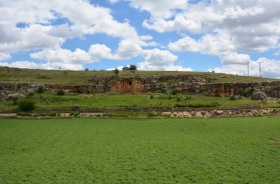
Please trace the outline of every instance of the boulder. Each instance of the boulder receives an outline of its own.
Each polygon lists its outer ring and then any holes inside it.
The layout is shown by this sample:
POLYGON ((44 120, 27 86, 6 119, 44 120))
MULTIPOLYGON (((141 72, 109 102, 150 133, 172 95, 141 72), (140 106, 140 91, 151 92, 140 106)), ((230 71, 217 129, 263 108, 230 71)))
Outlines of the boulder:
POLYGON ((268 100, 268 98, 266 94, 260 90, 257 90, 253 92, 251 96, 251 99, 256 100, 261 100, 263 102, 267 102, 268 100))

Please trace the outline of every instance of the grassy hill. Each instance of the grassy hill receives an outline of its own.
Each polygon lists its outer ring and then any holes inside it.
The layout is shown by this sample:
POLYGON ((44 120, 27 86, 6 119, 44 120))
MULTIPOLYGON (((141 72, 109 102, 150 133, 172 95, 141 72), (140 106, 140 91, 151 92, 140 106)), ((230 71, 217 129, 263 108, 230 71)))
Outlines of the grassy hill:
MULTIPOLYGON (((71 85, 80 84, 86 84, 87 79, 95 77, 104 76, 113 76, 115 75, 113 71, 106 71, 102 70, 96 71, 95 70, 91 71, 81 71, 59 70, 52 70, 30 69, 24 69, 4 67, 0 67, 0 82, 26 82, 31 83, 54 84, 67 84, 71 85)), ((200 72, 193 72, 171 71, 137 71, 133 72, 129 71, 120 71, 118 75, 120 77, 140 77, 151 76, 172 75, 176 75, 191 74, 195 75, 200 78, 206 79, 207 78, 215 78, 212 83, 231 82, 258 82, 261 80, 257 77, 253 77, 234 75, 220 73, 200 72)), ((263 78, 262 81, 272 81, 277 79, 263 78)))

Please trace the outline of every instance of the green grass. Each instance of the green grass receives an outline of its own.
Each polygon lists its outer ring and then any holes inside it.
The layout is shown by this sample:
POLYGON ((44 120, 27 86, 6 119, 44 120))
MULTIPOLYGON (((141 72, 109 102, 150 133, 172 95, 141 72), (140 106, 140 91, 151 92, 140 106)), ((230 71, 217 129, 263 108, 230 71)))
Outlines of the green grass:
POLYGON ((0 183, 129 183, 242 183, 278 183, 280 179, 280 130, 279 117, 259 117, 254 118, 206 119, 179 119, 129 120, 103 119, 48 119, 42 120, 30 119, 1 119, 0 124, 0 183))
MULTIPOLYGON (((0 67, 0 82, 27 82, 31 83, 52 84, 67 84, 71 85, 86 84, 87 79, 96 77, 101 76, 105 76, 110 77, 115 75, 113 71, 98 70, 98 71, 92 70, 94 71, 81 71, 59 70, 51 70, 29 69, 24 69, 4 67, 0 67)), ((200 78, 206 79, 209 78, 216 78, 211 82, 215 83, 222 82, 259 82, 259 78, 255 77, 251 77, 232 75, 225 74, 221 73, 199 72, 190 72, 168 71, 136 71, 134 74, 130 71, 120 71, 118 76, 123 77, 140 77, 153 76, 170 75, 193 74, 200 78)), ((263 81, 272 81, 276 79, 263 78, 263 81)))
MULTIPOLYGON (((234 106, 254 104, 259 104, 259 101, 252 100, 249 98, 240 99, 236 100, 232 100, 228 97, 213 97, 202 95, 171 95, 171 100, 169 97, 170 95, 160 93, 156 93, 152 94, 153 98, 151 100, 151 95, 147 94, 93 94, 89 95, 75 94, 72 93, 67 95, 61 96, 56 95, 55 93, 46 92, 41 94, 34 94, 32 98, 35 102, 35 105, 40 108, 45 108, 68 107, 72 107, 76 104, 82 107, 101 107, 124 106, 135 106, 139 107, 148 106, 186 106, 200 104, 205 104, 206 106, 213 103, 218 103, 222 106, 234 106), (189 96, 192 99, 188 99, 189 96)), ((6 102, 0 102, 0 109, 10 109, 18 107, 17 105, 13 105, 13 100, 11 99, 6 102)), ((279 104, 277 100, 270 102, 263 104, 268 107, 280 107, 280 103, 279 104)))

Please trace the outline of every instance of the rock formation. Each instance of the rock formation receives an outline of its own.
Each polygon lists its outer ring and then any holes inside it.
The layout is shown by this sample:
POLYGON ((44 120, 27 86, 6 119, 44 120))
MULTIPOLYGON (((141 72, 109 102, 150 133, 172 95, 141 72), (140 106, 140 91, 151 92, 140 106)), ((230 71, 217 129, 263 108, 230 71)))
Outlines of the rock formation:
MULTIPOLYGON (((82 85, 73 85, 51 84, 44 84, 44 89, 55 92, 61 89, 66 90, 70 92, 87 94, 104 93, 138 93, 157 92, 174 94, 172 93, 195 94, 203 94, 211 96, 218 96, 225 97, 233 95, 243 95, 243 92, 249 87, 253 89, 260 88, 260 83, 256 82, 236 83, 208 83, 216 79, 205 78, 205 79, 199 78, 193 74, 187 74, 183 75, 164 75, 160 76, 134 77, 126 77, 128 78, 114 76, 106 77, 95 77, 87 80, 86 84, 82 85)), ((0 83, 0 89, 11 91, 28 92, 35 92, 41 84, 27 83, 0 83)), ((262 82, 262 90, 268 97, 280 98, 280 81, 276 81, 272 82, 262 82)))

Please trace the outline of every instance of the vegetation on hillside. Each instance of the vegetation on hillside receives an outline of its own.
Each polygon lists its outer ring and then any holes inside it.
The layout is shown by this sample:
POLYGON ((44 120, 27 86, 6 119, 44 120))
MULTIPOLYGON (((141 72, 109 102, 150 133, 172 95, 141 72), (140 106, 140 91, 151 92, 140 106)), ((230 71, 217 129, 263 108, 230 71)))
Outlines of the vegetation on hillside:
MULTIPOLYGON (((24 69, 4 67, 0 67, 0 82, 26 82, 30 83, 53 84, 86 84, 87 79, 95 77, 106 76, 110 77, 111 76, 115 76, 114 72, 102 70, 82 71, 58 70, 52 70, 30 69, 24 69)), ((153 76, 170 75, 174 75, 193 74, 202 79, 213 78, 213 83, 226 82, 258 82, 261 80, 257 77, 250 77, 218 73, 206 72, 196 72, 174 71, 147 71, 123 70, 118 73, 118 77, 142 77, 153 76)), ((262 81, 272 81, 277 79, 263 78, 262 81)))

